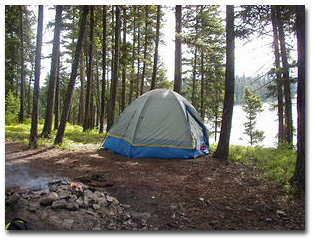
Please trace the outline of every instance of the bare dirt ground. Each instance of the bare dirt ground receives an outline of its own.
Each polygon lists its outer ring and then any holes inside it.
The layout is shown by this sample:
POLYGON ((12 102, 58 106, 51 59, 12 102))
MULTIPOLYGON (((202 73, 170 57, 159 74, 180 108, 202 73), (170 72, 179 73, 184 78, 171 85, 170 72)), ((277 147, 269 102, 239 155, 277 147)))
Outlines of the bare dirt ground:
MULTIPOLYGON (((13 188, 20 189, 38 190, 44 184, 53 179, 64 178, 94 186, 104 190, 112 196, 118 199, 128 217, 139 218, 145 218, 145 226, 135 228, 153 230, 305 230, 305 202, 304 198, 288 196, 276 185, 272 182, 258 179, 262 171, 243 165, 231 162, 227 164, 218 161, 209 156, 187 160, 143 159, 132 159, 114 154, 107 150, 94 148, 76 151, 64 150, 51 147, 41 147, 36 150, 29 150, 25 144, 7 142, 5 147, 6 181, 6 191, 13 188)), ((6 222, 21 215, 28 216, 13 205, 6 205, 6 222)), ((29 211, 29 217, 23 217, 24 220, 32 222, 36 216, 29 211)), ((42 225, 32 229, 49 229, 47 225, 42 225)), ((63 229, 61 226, 53 229, 63 229)), ((37 226, 35 221, 32 226, 37 226)), ((113 229, 121 229, 121 226, 113 229)), ((102 227, 100 229, 111 229, 102 227)))

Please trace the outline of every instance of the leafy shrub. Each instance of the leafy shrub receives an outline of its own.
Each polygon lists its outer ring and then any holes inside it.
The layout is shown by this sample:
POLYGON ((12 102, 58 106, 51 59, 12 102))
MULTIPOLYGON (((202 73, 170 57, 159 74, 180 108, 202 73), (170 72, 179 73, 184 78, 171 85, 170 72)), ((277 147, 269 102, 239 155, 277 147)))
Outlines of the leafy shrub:
POLYGON ((10 124, 15 123, 18 121, 19 105, 19 100, 18 98, 14 96, 13 92, 9 91, 5 99, 5 124, 10 124))

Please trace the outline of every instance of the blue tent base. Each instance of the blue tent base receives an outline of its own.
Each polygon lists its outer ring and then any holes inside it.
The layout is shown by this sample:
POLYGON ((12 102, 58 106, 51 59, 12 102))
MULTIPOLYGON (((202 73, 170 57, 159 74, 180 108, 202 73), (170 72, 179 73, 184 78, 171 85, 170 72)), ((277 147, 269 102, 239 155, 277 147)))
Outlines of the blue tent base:
POLYGON ((103 144, 104 149, 109 149, 116 153, 127 157, 142 158, 152 158, 175 159, 184 159, 195 158, 207 154, 197 149, 190 149, 176 148, 164 147, 138 146, 134 146, 127 141, 122 139, 110 136, 107 136, 103 144))

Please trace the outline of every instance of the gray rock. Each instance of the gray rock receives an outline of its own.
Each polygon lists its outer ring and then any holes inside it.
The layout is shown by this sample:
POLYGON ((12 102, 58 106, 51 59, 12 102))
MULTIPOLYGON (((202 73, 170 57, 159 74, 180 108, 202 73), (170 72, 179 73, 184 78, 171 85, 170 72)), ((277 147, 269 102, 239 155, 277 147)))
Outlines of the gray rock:
POLYGON ((71 195, 69 199, 70 202, 74 202, 79 198, 75 195, 71 195))
POLYGON ((71 211, 75 211, 79 210, 79 204, 75 202, 68 202, 66 206, 66 210, 67 209, 71 211))
POLYGON ((120 206, 126 209, 132 208, 131 207, 131 205, 125 204, 120 204, 120 206))
POLYGON ((50 214, 46 217, 46 221, 51 224, 55 227, 57 227, 61 226, 61 224, 60 217, 59 217, 55 215, 50 215, 50 214))
POLYGON ((83 206, 82 206, 84 202, 82 198, 80 196, 75 202, 80 206, 85 207, 83 206))
POLYGON ((108 195, 106 195, 106 198, 108 202, 118 205, 116 204, 119 204, 119 201, 115 198, 108 195))
POLYGON ((93 208, 96 210, 100 209, 100 205, 98 204, 93 204, 93 208))
POLYGON ((97 202, 100 206, 106 206, 104 207, 108 206, 108 202, 106 198, 107 197, 100 197, 97 202))
POLYGON ((74 221, 75 220, 69 219, 65 219, 63 220, 61 225, 63 229, 70 230, 72 228, 74 221))
POLYGON ((286 216, 287 215, 285 211, 281 210, 278 210, 276 211, 277 215, 286 216))
POLYGON ((9 205, 16 202, 18 200, 19 200, 21 196, 17 193, 19 192, 14 192, 12 195, 8 196, 6 196, 5 203, 9 205))
POLYGON ((61 199, 65 199, 70 197, 71 196, 71 192, 67 190, 60 190, 62 191, 58 191, 59 198, 61 199))
POLYGON ((65 199, 60 199, 62 200, 57 200, 52 203, 51 207, 54 209, 60 209, 65 208, 67 207, 67 203, 65 199))
POLYGON ((39 204, 36 202, 30 202, 29 205, 29 211, 34 212, 36 212, 37 208, 38 210, 39 204))
POLYGON ((40 200, 40 204, 44 206, 46 206, 50 205, 55 201, 59 199, 59 197, 57 193, 53 192, 52 192, 48 194, 40 200))

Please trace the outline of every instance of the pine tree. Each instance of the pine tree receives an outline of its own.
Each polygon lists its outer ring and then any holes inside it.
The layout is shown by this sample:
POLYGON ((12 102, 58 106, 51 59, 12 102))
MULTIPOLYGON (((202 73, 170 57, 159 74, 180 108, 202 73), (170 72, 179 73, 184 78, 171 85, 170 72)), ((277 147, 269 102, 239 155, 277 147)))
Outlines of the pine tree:
POLYGON ((52 128, 53 113, 54 101, 55 92, 56 88, 57 76, 58 72, 59 56, 60 36, 62 20, 62 7, 63 6, 60 5, 56 6, 55 25, 52 54, 51 63, 50 77, 48 90, 47 101, 45 120, 44 127, 41 135, 44 137, 49 138, 51 134, 52 128))
POLYGON ((19 122, 22 123, 24 122, 24 102, 25 97, 24 84, 24 37, 23 22, 24 22, 23 18, 24 6, 20 6, 20 38, 21 44, 20 48, 21 60, 21 71, 20 90, 20 107, 19 118, 19 122))
POLYGON ((86 94, 85 107, 85 113, 83 129, 84 131, 92 129, 93 125, 92 121, 92 117, 93 97, 92 99, 93 91, 92 89, 93 85, 93 58, 93 48, 94 42, 93 44, 94 36, 94 6, 89 6, 90 10, 90 25, 89 42, 88 55, 87 76, 86 94))
POLYGON ((176 9, 175 14, 176 18, 175 37, 175 68, 174 73, 175 71, 174 78, 174 91, 181 93, 182 77, 182 58, 181 41, 182 21, 181 23, 182 15, 182 6, 180 5, 176 5, 176 9))
POLYGON ((161 7, 159 4, 157 7, 157 17, 156 30, 155 47, 154 60, 153 71, 151 83, 151 90, 155 89, 156 87, 157 68, 158 56, 158 49, 160 34, 160 27, 161 11, 161 7))
POLYGON ((223 113, 222 120, 221 131, 217 148, 214 155, 217 158, 223 160, 228 160, 229 156, 229 146, 231 129, 233 112, 234 98, 234 80, 235 82, 234 74, 235 54, 234 56, 235 46, 234 17, 234 5, 227 5, 226 8, 226 60, 225 83, 225 92, 223 108, 223 113))
POLYGON ((99 133, 103 133, 104 131, 104 125, 105 111, 106 91, 106 73, 107 59, 106 61, 107 53, 107 27, 107 6, 103 6, 102 27, 103 27, 102 36, 102 80, 101 97, 101 101, 100 120, 100 126, 99 133))
POLYGON ((84 32, 85 32, 86 20, 88 13, 88 6, 83 6, 83 11, 80 20, 80 26, 78 35, 78 39, 76 45, 76 49, 71 72, 70 80, 66 94, 61 118, 60 123, 57 134, 55 139, 54 144, 60 144, 62 143, 65 130, 66 123, 69 116, 72 100, 77 73, 80 58, 83 40, 84 32))
POLYGON ((262 107, 262 103, 260 97, 256 94, 253 93, 249 88, 245 88, 245 92, 244 97, 245 104, 242 107, 245 112, 246 112, 248 121, 244 123, 245 129, 244 134, 248 135, 249 137, 249 142, 251 146, 260 142, 266 137, 264 137, 264 133, 263 131, 255 130, 257 114, 263 111, 262 107))
POLYGON ((42 46, 43 24, 43 6, 39 4, 38 9, 38 16, 37 37, 36 47, 35 68, 35 80, 34 84, 33 105, 32 114, 31 129, 29 143, 29 147, 31 148, 35 148, 37 147, 38 123, 38 109, 39 89, 40 85, 39 85, 41 69, 41 52, 42 46))
POLYGON ((305 53, 305 9, 305 5, 297 5, 296 8, 297 17, 296 18, 297 38, 298 46, 298 84, 297 99, 298 121, 297 144, 297 159, 294 173, 291 182, 301 188, 304 193, 305 191, 305 130, 305 84, 305 60, 306 62, 305 53))
POLYGON ((112 125, 113 125, 115 116, 116 101, 118 82, 118 78, 119 58, 119 51, 121 26, 120 11, 120 6, 115 6, 116 23, 115 28, 114 51, 113 70, 111 83, 110 94, 109 110, 107 118, 107 131, 109 130, 112 125))

